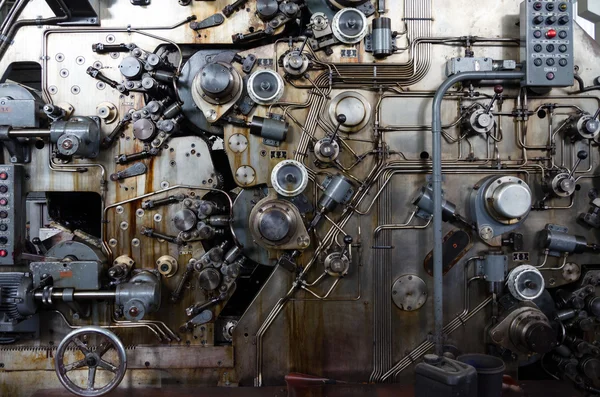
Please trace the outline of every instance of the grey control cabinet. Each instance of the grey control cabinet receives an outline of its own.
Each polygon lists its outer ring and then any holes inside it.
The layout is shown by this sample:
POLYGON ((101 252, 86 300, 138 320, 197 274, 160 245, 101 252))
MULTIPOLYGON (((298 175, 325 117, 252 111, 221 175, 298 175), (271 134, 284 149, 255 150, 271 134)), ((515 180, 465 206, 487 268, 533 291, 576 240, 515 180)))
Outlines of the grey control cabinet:
POLYGON ((573 0, 525 0, 521 5, 520 23, 521 39, 521 59, 525 72, 525 78, 521 81, 521 86, 542 87, 563 87, 572 86, 574 82, 574 59, 573 0))

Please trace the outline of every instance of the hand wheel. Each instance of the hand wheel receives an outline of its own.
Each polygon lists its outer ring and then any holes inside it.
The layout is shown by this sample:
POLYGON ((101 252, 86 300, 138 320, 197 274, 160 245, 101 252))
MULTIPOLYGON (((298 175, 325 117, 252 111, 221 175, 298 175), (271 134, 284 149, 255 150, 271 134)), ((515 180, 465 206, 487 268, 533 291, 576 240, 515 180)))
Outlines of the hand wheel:
POLYGON ((59 380, 66 389, 76 395, 88 397, 101 396, 111 391, 119 385, 125 374, 127 365, 125 348, 117 336, 108 330, 98 327, 90 326, 77 329, 68 334, 59 344, 55 358, 55 370, 59 380), (71 371, 84 369, 88 368, 87 381, 82 388, 68 376, 71 371), (102 380, 111 379, 101 387, 96 388, 96 374, 98 369, 104 370, 100 373, 102 380), (110 362, 106 354, 111 350, 115 350, 109 354, 110 362), (114 363, 117 358, 119 363, 114 363), (68 359, 72 363, 66 363, 68 359), (107 377, 104 372, 108 371, 107 377))

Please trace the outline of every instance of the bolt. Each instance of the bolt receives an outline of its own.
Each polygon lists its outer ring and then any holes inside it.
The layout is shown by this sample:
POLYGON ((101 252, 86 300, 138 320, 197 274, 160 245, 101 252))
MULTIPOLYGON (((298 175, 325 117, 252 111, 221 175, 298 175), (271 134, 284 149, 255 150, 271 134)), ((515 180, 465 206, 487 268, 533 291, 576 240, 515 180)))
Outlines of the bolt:
POLYGON ((133 317, 137 317, 139 313, 139 310, 135 307, 131 307, 129 310, 129 315, 133 317))
POLYGON ((62 148, 66 150, 70 150, 73 146, 74 145, 72 141, 73 140, 67 139, 62 142, 62 148))

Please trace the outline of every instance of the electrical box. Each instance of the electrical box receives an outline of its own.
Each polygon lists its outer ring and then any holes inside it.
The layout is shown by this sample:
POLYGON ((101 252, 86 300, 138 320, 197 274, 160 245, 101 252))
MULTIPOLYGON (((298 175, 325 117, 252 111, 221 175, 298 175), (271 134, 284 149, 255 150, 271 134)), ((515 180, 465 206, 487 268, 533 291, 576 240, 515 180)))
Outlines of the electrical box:
POLYGON ((24 240, 23 232, 25 229, 25 214, 23 206, 22 185, 23 171, 21 165, 6 165, 4 164, 0 166, 0 265, 14 265, 23 248, 24 240))
POLYGON ((521 42, 521 60, 526 74, 521 86, 544 87, 563 87, 572 86, 574 82, 574 57, 573 0, 527 0, 521 4, 520 22, 521 42))

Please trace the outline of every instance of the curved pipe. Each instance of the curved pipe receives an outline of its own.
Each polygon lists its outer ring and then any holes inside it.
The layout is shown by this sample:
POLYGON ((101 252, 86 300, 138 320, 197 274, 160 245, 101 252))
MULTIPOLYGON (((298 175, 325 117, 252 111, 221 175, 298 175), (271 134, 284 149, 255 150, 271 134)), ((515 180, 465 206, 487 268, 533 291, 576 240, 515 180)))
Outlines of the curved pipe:
POLYGON ((442 102, 447 91, 456 83, 467 80, 520 80, 525 76, 523 71, 500 71, 498 72, 469 72, 456 74, 448 78, 438 89, 435 94, 432 107, 432 134, 433 176, 432 174, 434 208, 433 217, 433 235, 434 239, 433 260, 434 282, 434 341, 436 348, 436 354, 441 356, 443 352, 443 257, 442 246, 443 242, 442 221, 442 119, 441 112, 442 102))

